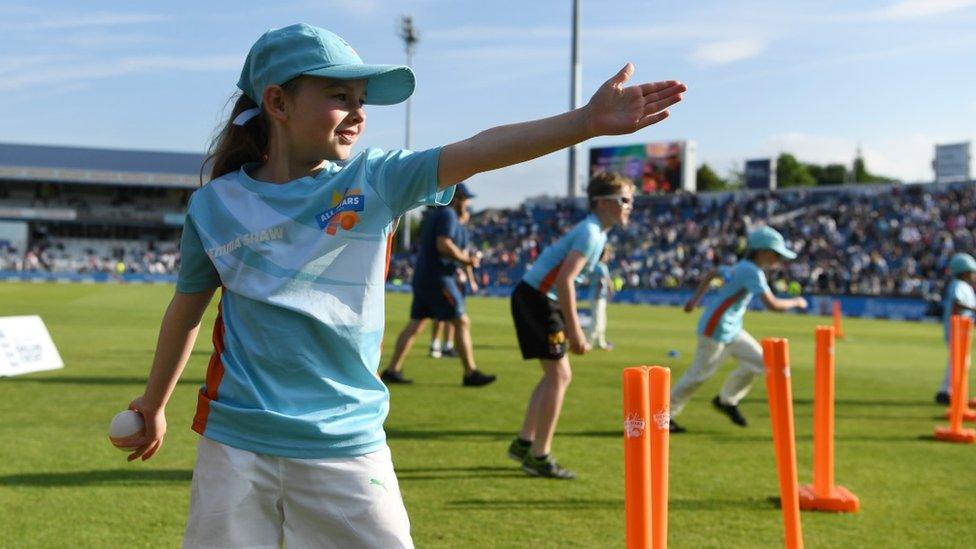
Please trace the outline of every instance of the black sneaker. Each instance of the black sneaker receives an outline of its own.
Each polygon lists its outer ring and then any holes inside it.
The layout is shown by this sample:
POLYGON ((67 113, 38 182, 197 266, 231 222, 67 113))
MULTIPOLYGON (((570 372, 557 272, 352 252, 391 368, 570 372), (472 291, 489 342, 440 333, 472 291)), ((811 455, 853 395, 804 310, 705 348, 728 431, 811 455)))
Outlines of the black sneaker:
POLYGON ((508 449, 508 457, 513 460, 521 463, 529 453, 531 443, 527 444, 523 444, 518 438, 515 438, 510 445, 508 449))
POLYGON ((496 376, 483 374, 480 370, 476 370, 469 374, 464 376, 462 384, 464 386, 472 386, 474 387, 488 385, 496 380, 496 376))
POLYGON ((936 393, 935 398, 935 403, 941 405, 950 405, 950 397, 948 393, 940 391, 940 392, 936 393))
POLYGON ((382 381, 388 384, 412 384, 413 380, 405 378, 401 372, 396 372, 388 370, 384 370, 380 376, 382 381))
POLYGON ((442 350, 441 353, 443 357, 458 357, 458 354, 455 348, 451 347, 453 348, 447 348, 442 350))
POLYGON ((672 419, 669 419, 669 433, 682 433, 686 432, 686 428, 682 427, 672 419))
POLYGON ((538 458, 527 453, 522 463, 522 468, 524 472, 531 476, 536 476, 548 478, 567 480, 571 480, 577 478, 574 473, 560 466, 550 454, 542 458, 538 458))
POLYGON ((719 396, 715 396, 712 401, 712 405, 718 410, 725 414, 734 423, 742 427, 747 426, 747 421, 741 413, 736 405, 731 405, 722 403, 719 396))

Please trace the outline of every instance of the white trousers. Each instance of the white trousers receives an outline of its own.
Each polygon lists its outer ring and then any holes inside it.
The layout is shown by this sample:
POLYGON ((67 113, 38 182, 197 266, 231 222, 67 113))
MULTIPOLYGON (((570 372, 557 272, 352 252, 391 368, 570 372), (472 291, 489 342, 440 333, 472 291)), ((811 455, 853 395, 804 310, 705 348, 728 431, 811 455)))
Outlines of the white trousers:
POLYGON ((739 362, 739 367, 730 373, 719 394, 721 402, 731 405, 737 405, 745 397, 755 379, 763 375, 764 369, 762 350, 757 341, 743 330, 736 338, 727 344, 718 342, 710 337, 699 335, 695 357, 692 365, 674 386, 671 392, 671 416, 678 415, 696 390, 715 373, 718 367, 722 365, 729 355, 734 356, 739 362))
POLYGON ((345 548, 412 548, 408 517, 402 501, 388 448, 354 458, 296 459, 258 454, 238 449, 201 437, 193 475, 190 507, 183 548, 233 547, 238 548, 345 548))
POLYGON ((598 298, 591 301, 591 305, 593 320, 588 338, 591 345, 596 347, 603 348, 607 346, 606 336, 607 316, 606 312, 607 306, 607 298, 598 298))

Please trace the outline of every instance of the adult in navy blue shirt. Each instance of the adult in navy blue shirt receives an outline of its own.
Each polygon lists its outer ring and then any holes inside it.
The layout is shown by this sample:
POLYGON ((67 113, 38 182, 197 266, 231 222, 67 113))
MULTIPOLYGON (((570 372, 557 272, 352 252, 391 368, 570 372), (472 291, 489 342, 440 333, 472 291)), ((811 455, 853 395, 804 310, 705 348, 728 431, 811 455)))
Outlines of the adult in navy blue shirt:
POLYGON ((398 337, 390 366, 381 373, 381 379, 388 383, 407 384, 413 382, 403 376, 402 369, 404 360, 416 337, 425 327, 427 320, 431 318, 451 322, 455 328, 455 346, 464 369, 463 386, 481 386, 489 384, 497 378, 493 375, 487 375, 478 370, 474 359, 470 331, 470 320, 465 311, 465 300, 457 281, 458 268, 465 268, 469 284, 476 284, 472 269, 478 267, 479 259, 476 254, 466 249, 468 241, 467 232, 458 219, 466 212, 470 201, 474 196, 463 183, 457 185, 454 197, 450 205, 446 207, 436 208, 429 212, 422 225, 412 284, 413 296, 409 322, 398 337))

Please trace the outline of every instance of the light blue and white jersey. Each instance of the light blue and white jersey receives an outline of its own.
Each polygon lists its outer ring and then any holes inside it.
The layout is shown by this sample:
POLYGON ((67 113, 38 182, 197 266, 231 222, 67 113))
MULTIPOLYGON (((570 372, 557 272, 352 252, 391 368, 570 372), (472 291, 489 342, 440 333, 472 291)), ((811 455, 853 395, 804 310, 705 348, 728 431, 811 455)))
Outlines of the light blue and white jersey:
POLYGON ((420 152, 365 150, 343 165, 329 163, 320 173, 281 184, 259 182, 247 175, 253 165, 211 181, 191 195, 182 242, 182 263, 176 291, 190 293, 223 287, 213 338, 215 348, 199 398, 193 430, 218 442, 257 453, 299 458, 351 457, 378 450, 386 443, 382 426, 388 411, 388 390, 376 376, 385 321, 384 300, 385 275, 393 218, 424 203, 448 203, 454 190, 437 193, 438 148, 420 152))
POLYGON ((604 262, 599 261, 590 276, 590 294, 593 299, 606 299, 609 294, 610 274, 608 266, 604 262))
MULTIPOLYGON (((968 307, 976 308, 976 293, 970 284, 957 278, 952 280, 947 289, 942 303, 943 313, 944 341, 948 342, 949 338, 952 312, 955 302, 968 307)), ((971 318, 976 318, 976 315, 972 311, 963 309, 958 314, 971 318)))
POLYGON ((770 291, 764 272, 753 262, 743 259, 732 268, 730 277, 722 287, 718 290, 718 294, 706 309, 699 322, 698 335, 710 337, 721 343, 728 343, 735 339, 743 329, 743 318, 753 296, 764 294, 770 291))
POLYGON ((591 272, 598 261, 607 240, 607 234, 603 231, 595 214, 591 213, 553 244, 545 248, 531 268, 523 277, 523 281, 547 296, 551 299, 558 300, 555 285, 555 280, 569 251, 577 251, 586 258, 586 264, 577 277, 576 284, 581 283, 587 274, 591 272))

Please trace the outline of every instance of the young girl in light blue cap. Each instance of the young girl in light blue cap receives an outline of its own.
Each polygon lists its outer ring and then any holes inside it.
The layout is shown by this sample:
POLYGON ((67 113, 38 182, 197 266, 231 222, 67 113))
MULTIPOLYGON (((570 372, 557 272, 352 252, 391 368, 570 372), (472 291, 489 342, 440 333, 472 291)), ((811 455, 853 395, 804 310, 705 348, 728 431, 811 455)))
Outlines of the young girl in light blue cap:
MULTIPOLYGON (((951 258, 948 266, 953 278, 946 290, 942 304, 943 313, 944 338, 948 349, 951 319, 952 315, 960 315, 976 319, 976 293, 973 288, 976 283, 976 260, 971 255, 964 253, 956 253, 951 258)), ((942 383, 935 397, 936 403, 948 405, 950 400, 951 359, 947 358, 947 363, 942 383)))
MULTIPOLYGON (((738 408, 738 403, 745 397, 755 379, 763 374, 764 367, 761 347, 751 335, 743 329, 743 318, 754 295, 759 295, 767 309, 779 311, 795 308, 806 309, 807 303, 803 297, 780 299, 773 294, 767 282, 764 269, 772 268, 782 259, 791 260, 796 258, 796 253, 788 249, 782 234, 770 227, 762 227, 747 234, 747 255, 732 268, 730 277, 704 312, 698 324, 698 344, 692 365, 672 388, 671 397, 672 417, 677 416, 697 389, 714 374, 730 355, 739 360, 739 367, 729 375, 719 394, 712 399, 712 405, 737 425, 744 427, 748 424, 738 408)), ((717 274, 713 269, 704 276, 696 291, 686 304, 684 310, 689 313, 695 308, 717 274)), ((670 427, 671 432, 681 432, 685 430, 672 419, 670 427)))
POLYGON ((184 225, 181 266, 176 292, 164 316, 146 390, 129 405, 145 417, 146 433, 114 442, 136 449, 128 459, 149 459, 160 449, 166 429, 165 406, 193 348, 202 317, 217 287, 222 290, 213 335, 214 348, 192 426, 200 435, 184 544, 188 547, 412 547, 408 523, 383 430, 390 395, 376 374, 384 328, 384 282, 394 218, 423 204, 448 204, 455 184, 476 174, 526 161, 599 135, 632 133, 664 119, 686 89, 680 82, 668 81, 624 87, 634 69, 629 63, 601 87, 585 107, 549 118, 493 128, 459 142, 419 152, 367 149, 353 155, 352 149, 366 126, 365 104, 396 104, 414 92, 414 75, 407 66, 367 65, 343 39, 323 29, 303 24, 268 31, 250 48, 238 86, 242 93, 210 154, 210 181, 193 194, 184 225))

